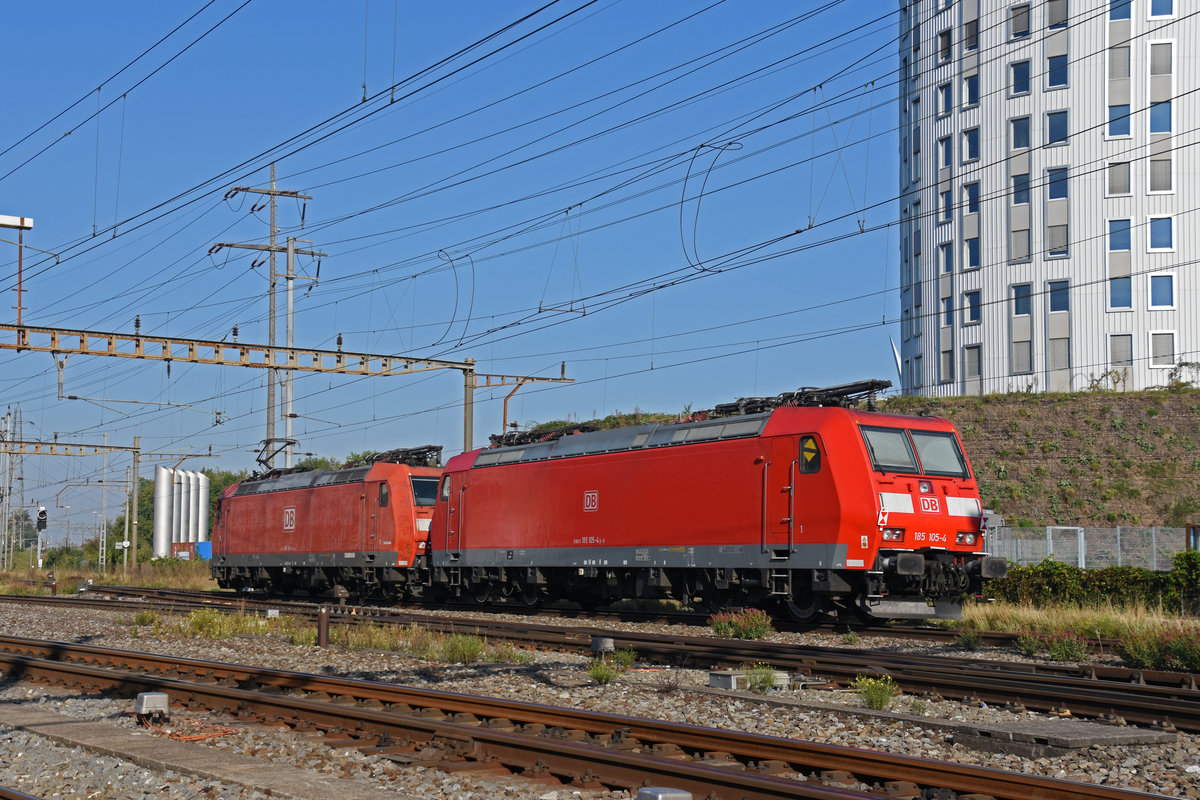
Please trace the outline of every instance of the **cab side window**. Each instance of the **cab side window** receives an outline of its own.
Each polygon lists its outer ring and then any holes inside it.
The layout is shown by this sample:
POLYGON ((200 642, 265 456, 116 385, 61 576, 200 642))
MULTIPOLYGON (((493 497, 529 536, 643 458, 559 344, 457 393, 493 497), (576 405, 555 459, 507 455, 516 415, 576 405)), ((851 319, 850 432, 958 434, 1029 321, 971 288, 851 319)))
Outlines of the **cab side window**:
POLYGON ((385 507, 388 505, 389 495, 388 483, 381 483, 379 487, 378 504, 379 507, 385 507))
POLYGON ((798 471, 802 474, 814 474, 819 472, 821 468, 822 454, 816 438, 812 436, 803 436, 800 441, 800 451, 798 463, 798 471))
POLYGON ((450 496, 450 479, 448 475, 442 477, 442 481, 440 495, 440 499, 444 501, 448 500, 450 496))

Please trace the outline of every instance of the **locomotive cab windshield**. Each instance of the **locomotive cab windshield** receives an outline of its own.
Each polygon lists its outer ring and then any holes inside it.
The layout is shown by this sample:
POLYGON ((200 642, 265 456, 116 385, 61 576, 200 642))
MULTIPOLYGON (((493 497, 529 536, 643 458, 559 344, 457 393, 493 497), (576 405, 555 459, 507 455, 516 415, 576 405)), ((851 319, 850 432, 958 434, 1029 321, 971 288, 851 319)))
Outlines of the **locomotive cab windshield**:
POLYGON ((965 458, 954 435, 946 432, 882 427, 860 426, 875 471, 967 479, 968 475, 965 458))

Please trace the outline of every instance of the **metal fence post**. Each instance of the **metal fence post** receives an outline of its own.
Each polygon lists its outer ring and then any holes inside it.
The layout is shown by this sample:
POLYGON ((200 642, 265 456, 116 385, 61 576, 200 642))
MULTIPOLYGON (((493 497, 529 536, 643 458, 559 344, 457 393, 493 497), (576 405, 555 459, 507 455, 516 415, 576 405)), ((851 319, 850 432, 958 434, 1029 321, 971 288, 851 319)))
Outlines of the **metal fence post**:
POLYGON ((1053 539, 1052 537, 1051 526, 1046 526, 1046 558, 1053 558, 1053 539))
POLYGON ((1082 569, 1087 569, 1087 550, 1085 532, 1083 527, 1077 528, 1077 566, 1082 569))
POLYGON ((1153 526, 1151 530, 1152 560, 1152 569, 1157 571, 1157 526, 1153 526))
POLYGON ((1121 541, 1121 530, 1119 524, 1116 528, 1116 538, 1117 560, 1117 566, 1122 566, 1122 557, 1123 557, 1121 541))

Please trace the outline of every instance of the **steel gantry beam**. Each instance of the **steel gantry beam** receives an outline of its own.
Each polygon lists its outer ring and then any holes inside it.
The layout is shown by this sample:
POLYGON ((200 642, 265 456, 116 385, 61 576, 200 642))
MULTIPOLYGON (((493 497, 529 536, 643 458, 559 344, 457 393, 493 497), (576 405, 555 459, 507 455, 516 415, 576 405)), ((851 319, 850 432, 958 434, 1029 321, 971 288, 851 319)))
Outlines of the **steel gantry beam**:
POLYGON ((55 356, 75 354, 269 369, 375 377, 408 374, 440 369, 460 370, 464 376, 464 452, 473 449, 473 410, 475 389, 538 382, 575 382, 565 376, 565 361, 560 377, 510 376, 475 373, 475 359, 456 361, 328 350, 295 348, 222 341, 187 339, 146 335, 0 324, 0 333, 10 332, 16 335, 12 341, 0 336, 0 350, 47 352, 55 356))
POLYGON ((147 335, 0 324, 0 331, 16 334, 13 341, 0 338, 0 349, 72 355, 76 354, 167 361, 367 376, 399 375, 437 369, 474 370, 474 360, 453 361, 414 358, 332 350, 306 349, 223 341, 188 339, 147 335))

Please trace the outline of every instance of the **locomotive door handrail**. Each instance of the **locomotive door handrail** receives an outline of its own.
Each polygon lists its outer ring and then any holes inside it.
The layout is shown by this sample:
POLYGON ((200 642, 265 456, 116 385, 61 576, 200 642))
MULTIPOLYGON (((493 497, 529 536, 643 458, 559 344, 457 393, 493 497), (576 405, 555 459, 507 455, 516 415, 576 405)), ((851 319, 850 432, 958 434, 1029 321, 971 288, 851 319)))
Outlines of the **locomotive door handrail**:
POLYGON ((789 493, 788 516, 788 537, 787 542, 789 555, 794 552, 794 531, 795 509, 795 493, 797 473, 799 462, 799 458, 792 460, 789 470, 789 493))

